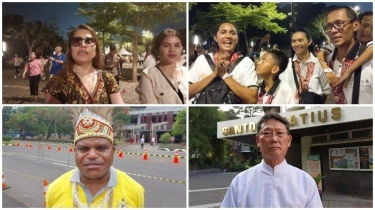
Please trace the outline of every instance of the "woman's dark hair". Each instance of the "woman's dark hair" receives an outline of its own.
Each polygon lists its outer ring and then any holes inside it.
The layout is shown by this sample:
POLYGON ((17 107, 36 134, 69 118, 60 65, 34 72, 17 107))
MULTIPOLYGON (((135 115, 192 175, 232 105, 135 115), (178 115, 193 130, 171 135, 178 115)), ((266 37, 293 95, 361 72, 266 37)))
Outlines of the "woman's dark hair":
POLYGON ((66 72, 73 69, 75 62, 72 56, 71 51, 72 44, 71 43, 72 39, 74 35, 78 30, 83 29, 90 31, 91 34, 93 38, 95 38, 96 51, 96 55, 92 61, 92 64, 95 69, 103 69, 103 61, 101 52, 101 48, 99 43, 99 39, 94 29, 89 26, 85 25, 79 25, 79 26, 70 32, 68 36, 68 44, 66 52, 66 61, 63 66, 61 72, 66 72))
MULTIPOLYGON (((306 30, 304 29, 295 29, 295 30, 291 32, 290 36, 290 40, 292 40, 293 33, 294 34, 298 32, 304 33, 309 43, 311 41, 310 45, 308 47, 309 52, 313 54, 315 56, 316 56, 315 53, 315 49, 314 45, 315 46, 313 41, 312 38, 311 34, 306 30)), ((292 44, 291 46, 291 56, 292 60, 295 54, 294 50, 293 49, 292 44)))
POLYGON ((155 37, 154 37, 151 48, 151 53, 155 58, 158 62, 159 58, 159 52, 160 46, 162 42, 166 37, 171 36, 177 36, 180 40, 183 50, 184 48, 184 41, 180 33, 177 31, 173 29, 166 29, 161 32, 155 37))
POLYGON ((288 134, 290 134, 290 123, 277 112, 273 109, 264 114, 258 122, 257 125, 257 134, 259 134, 261 127, 263 123, 268 121, 269 120, 273 119, 278 121, 284 124, 288 134))
MULTIPOLYGON (((222 21, 215 26, 214 35, 215 37, 218 32, 221 26, 222 25, 226 23, 231 24, 235 27, 237 34, 238 38, 238 42, 236 46, 235 47, 234 52, 236 52, 244 56, 247 56, 248 52, 247 46, 247 42, 246 37, 244 33, 238 31, 238 27, 233 22, 227 21, 222 21)), ((213 47, 215 53, 218 49, 218 43, 213 39, 214 45, 213 43, 213 47)))
POLYGON ((289 60, 287 56, 283 51, 277 50, 270 50, 266 52, 271 55, 275 61, 277 66, 279 66, 279 70, 275 78, 278 79, 280 74, 286 70, 289 60))

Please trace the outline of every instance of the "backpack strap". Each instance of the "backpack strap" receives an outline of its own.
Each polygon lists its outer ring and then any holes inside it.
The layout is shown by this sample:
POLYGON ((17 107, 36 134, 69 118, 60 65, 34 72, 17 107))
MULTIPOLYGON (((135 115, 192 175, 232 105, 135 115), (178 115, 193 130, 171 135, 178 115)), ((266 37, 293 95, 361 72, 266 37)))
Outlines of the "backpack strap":
POLYGON ((292 70, 294 79, 296 86, 297 92, 300 94, 298 81, 297 78, 295 67, 293 60, 291 64, 292 66, 292 70))
POLYGON ((210 55, 208 54, 204 54, 205 57, 212 71, 216 70, 215 69, 215 65, 210 55))

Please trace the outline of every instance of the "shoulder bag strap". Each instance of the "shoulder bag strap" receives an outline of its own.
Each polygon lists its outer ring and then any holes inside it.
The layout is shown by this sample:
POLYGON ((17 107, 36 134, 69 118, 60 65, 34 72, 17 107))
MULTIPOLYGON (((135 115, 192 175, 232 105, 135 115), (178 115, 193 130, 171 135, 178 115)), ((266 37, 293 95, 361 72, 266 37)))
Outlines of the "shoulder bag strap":
POLYGON ((170 85, 172 88, 178 95, 182 103, 184 103, 183 96, 183 95, 179 88, 177 86, 178 91, 176 91, 175 87, 173 85, 170 81, 160 69, 158 66, 159 65, 154 66, 159 70, 170 85))
POLYGON ((295 64, 294 64, 293 60, 291 60, 292 70, 294 79, 296 86, 296 88, 299 94, 300 94, 299 85, 297 77, 295 68, 295 64))

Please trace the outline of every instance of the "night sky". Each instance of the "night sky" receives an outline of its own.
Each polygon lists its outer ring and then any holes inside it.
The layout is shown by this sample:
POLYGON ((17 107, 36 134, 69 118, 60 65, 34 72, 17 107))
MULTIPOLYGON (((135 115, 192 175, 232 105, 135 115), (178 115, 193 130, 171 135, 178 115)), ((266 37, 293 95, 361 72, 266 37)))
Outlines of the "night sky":
MULTIPOLYGON (((80 24, 85 24, 86 20, 84 17, 75 15, 78 12, 79 2, 75 3, 64 3, 60 2, 54 3, 15 3, 2 3, 2 7, 3 15, 10 14, 18 14, 23 16, 25 22, 30 22, 38 20, 43 22, 53 17, 57 18, 56 19, 56 24, 59 28, 59 34, 65 38, 67 30, 70 26, 77 26, 80 24)), ((176 23, 162 24, 155 28, 154 35, 166 28, 173 28, 178 30, 181 29, 186 28, 186 16, 187 15, 183 14, 183 18, 180 23, 176 23)))

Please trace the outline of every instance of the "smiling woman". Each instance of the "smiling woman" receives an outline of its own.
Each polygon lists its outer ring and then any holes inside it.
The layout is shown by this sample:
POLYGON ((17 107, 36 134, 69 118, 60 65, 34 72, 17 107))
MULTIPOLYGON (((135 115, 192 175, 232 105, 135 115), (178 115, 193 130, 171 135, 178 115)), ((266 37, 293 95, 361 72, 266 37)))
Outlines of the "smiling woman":
POLYGON ((121 104, 123 101, 119 92, 119 87, 114 77, 108 71, 102 71, 103 63, 100 51, 100 47, 97 35, 93 29, 86 25, 80 25, 69 34, 68 43, 68 47, 66 55, 66 62, 60 74, 54 75, 44 88, 41 90, 46 93, 45 103, 50 104, 68 103, 69 104, 106 104, 110 103, 115 104, 121 104))

